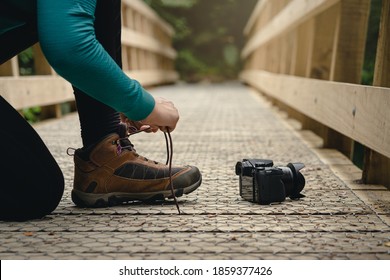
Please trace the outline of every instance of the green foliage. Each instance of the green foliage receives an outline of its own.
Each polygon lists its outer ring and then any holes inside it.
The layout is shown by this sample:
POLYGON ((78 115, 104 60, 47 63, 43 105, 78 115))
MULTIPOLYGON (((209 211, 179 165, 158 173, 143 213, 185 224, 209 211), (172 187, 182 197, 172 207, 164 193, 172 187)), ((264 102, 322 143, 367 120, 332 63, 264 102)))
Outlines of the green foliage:
POLYGON ((377 42, 379 33, 379 28, 382 0, 371 0, 371 7, 368 28, 367 33, 367 37, 365 49, 365 55, 363 68, 362 73, 362 84, 367 85, 372 85, 373 81, 374 72, 375 64, 375 59, 377 46, 377 42))
MULTIPOLYGON (((381 12, 382 0, 371 0, 371 7, 366 40, 365 53, 363 69, 362 68, 361 83, 364 85, 372 85, 373 83, 376 55, 377 44, 379 33, 379 28, 381 12)), ((355 141, 353 156, 352 160, 354 164, 360 168, 363 168, 364 159, 365 153, 365 149, 363 145, 355 141)))
POLYGON ((20 75, 30 75, 34 74, 34 68, 33 51, 31 47, 27 49, 18 54, 18 59, 20 71, 20 75))
POLYGON ((176 63, 176 67, 183 80, 194 82, 202 80, 218 81, 232 79, 236 79, 241 67, 241 61, 239 55, 244 43, 243 30, 255 5, 258 0, 143 0, 148 4, 165 20, 175 28, 175 36, 173 39, 174 48, 178 51, 178 57, 176 63))
POLYGON ((38 121, 39 121, 39 116, 41 112, 41 107, 35 106, 37 107, 34 107, 25 109, 24 108, 22 112, 25 119, 30 123, 34 123, 38 121))
MULTIPOLYGON (((33 49, 30 47, 18 54, 18 60, 20 75, 24 76, 25 75, 33 75, 34 73, 34 68, 33 49)), ((41 107, 37 106, 36 107, 28 108, 22 110, 22 113, 24 117, 28 122, 33 123, 39 121, 39 116, 41 112, 41 107)))

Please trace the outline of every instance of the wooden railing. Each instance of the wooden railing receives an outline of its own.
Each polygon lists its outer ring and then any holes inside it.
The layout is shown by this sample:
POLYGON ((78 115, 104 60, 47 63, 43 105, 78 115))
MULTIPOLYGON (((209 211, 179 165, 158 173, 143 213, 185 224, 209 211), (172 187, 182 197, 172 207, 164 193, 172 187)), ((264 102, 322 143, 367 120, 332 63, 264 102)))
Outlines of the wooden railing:
MULTIPOLYGON (((172 36, 175 31, 141 0, 122 0, 122 56, 123 70, 132 78, 137 80, 145 87, 153 85, 176 82, 178 75, 174 69, 175 51, 171 46, 172 36)), ((61 103, 73 103, 74 98, 70 84, 56 74, 46 60, 38 43, 33 47, 33 75, 21 75, 17 56, 0 66, 0 94, 18 110, 42 105, 44 117, 61 117, 61 103)))
POLYGON ((178 80, 178 74, 174 69, 174 61, 176 57, 176 52, 171 45, 174 32, 171 26, 158 17, 156 13, 148 6, 140 0, 122 0, 122 20, 123 24, 122 33, 122 48, 123 68, 129 76, 141 82, 143 86, 147 86, 174 82, 178 80))
POLYGON ((323 138, 324 147, 338 149, 352 159, 356 141, 365 147, 365 155, 362 176, 363 182, 390 186, 390 29, 390 1, 382 1, 382 9, 373 86, 361 86, 361 78, 370 8, 370 0, 260 0, 257 5, 244 31, 247 37, 247 43, 242 52, 242 57, 245 62, 245 67, 240 76, 243 81, 271 98, 276 104, 281 106, 293 117, 301 121, 303 129, 311 129, 323 138))

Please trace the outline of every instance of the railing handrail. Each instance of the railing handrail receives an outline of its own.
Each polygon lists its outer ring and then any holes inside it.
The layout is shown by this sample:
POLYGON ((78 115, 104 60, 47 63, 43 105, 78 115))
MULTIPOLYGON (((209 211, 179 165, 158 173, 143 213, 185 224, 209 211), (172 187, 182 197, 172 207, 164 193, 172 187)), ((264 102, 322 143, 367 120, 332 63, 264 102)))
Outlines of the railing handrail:
POLYGON ((343 133, 346 136, 390 158, 390 141, 385 141, 390 138, 390 130, 386 130, 385 122, 390 121, 390 117, 385 115, 389 111, 390 97, 390 89, 382 87, 375 87, 305 78, 281 74, 277 74, 260 70, 249 70, 242 73, 246 80, 251 80, 251 84, 261 89, 274 98, 280 99, 280 95, 284 103, 301 112, 313 119, 325 125, 343 133), (312 91, 315 87, 316 91, 312 91))
MULTIPOLYGON (((311 0, 309 1, 292 1, 279 13, 259 32, 255 33, 247 43, 242 51, 242 55, 244 59, 257 48, 281 34, 291 30, 306 20, 317 15, 331 6, 340 1, 341 0, 311 0)), ((259 6, 258 14, 265 7, 265 1, 262 6, 259 6)), ((259 2, 261 3, 265 0, 259 2)))
POLYGON ((155 23, 159 25, 169 36, 173 36, 174 34, 174 30, 169 24, 159 17, 157 13, 153 10, 145 3, 143 1, 135 0, 137 1, 131 0, 122 0, 122 4, 123 4, 128 7, 130 7, 135 11, 136 11, 155 23))
POLYGON ((390 32, 388 26, 390 19, 390 1, 383 1, 382 6, 382 13, 374 79, 374 86, 364 86, 359 83, 363 62, 370 5, 370 0, 355 1, 351 0, 284 0, 278 1, 260 0, 243 31, 249 37, 241 55, 245 62, 245 67, 240 76, 242 80, 288 108, 288 112, 301 120, 305 129, 313 129, 323 137, 325 146, 339 149, 352 158, 354 141, 361 143, 366 147, 366 155, 363 170, 363 181, 371 183, 378 183, 390 186, 389 168, 390 164, 390 50, 390 32))

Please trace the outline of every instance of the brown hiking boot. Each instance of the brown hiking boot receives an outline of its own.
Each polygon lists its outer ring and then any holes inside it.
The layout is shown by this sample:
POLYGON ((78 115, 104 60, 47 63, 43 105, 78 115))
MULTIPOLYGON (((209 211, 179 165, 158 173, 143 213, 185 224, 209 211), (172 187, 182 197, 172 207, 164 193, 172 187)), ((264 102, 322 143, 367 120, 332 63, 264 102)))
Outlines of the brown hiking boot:
MULTIPOLYGON (((76 150, 74 156, 75 169, 74 184, 72 192, 72 200, 77 206, 84 207, 101 207, 118 205, 124 202, 137 200, 144 201, 154 201, 172 197, 170 186, 169 166, 148 159, 137 154, 133 146, 127 137, 121 137, 115 133, 109 135, 95 146, 88 153, 82 149, 76 150)), ((200 186, 202 179, 201 174, 197 167, 190 166, 178 167, 173 166, 171 171, 172 175, 172 182, 175 196, 178 197, 192 192, 200 186)))

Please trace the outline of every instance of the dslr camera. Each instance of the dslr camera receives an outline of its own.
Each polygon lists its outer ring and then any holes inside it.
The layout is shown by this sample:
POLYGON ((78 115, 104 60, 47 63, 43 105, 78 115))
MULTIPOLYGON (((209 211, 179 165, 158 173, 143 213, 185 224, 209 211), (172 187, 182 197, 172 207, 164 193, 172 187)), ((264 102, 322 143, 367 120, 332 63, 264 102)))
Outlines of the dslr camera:
POLYGON ((268 159, 243 159, 243 161, 237 162, 235 169, 236 175, 239 175, 239 188, 241 197, 248 201, 264 205, 283 202, 288 197, 293 200, 297 200, 305 196, 300 193, 305 185, 305 177, 299 172, 305 165, 302 163, 290 163, 286 166, 278 167, 273 167, 273 161, 268 159))

